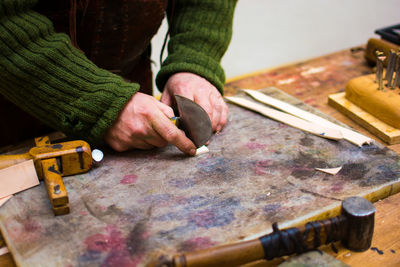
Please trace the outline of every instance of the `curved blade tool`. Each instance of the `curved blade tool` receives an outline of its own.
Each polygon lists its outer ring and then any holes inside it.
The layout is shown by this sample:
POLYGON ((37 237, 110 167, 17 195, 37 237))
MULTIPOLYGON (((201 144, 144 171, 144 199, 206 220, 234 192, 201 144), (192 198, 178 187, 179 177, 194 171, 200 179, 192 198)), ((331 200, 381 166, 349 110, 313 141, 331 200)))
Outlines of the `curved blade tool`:
POLYGON ((193 101, 185 97, 179 95, 175 95, 177 105, 179 114, 178 123, 178 127, 183 130, 188 138, 198 147, 204 145, 210 138, 212 134, 212 124, 210 119, 208 115, 203 108, 193 101))

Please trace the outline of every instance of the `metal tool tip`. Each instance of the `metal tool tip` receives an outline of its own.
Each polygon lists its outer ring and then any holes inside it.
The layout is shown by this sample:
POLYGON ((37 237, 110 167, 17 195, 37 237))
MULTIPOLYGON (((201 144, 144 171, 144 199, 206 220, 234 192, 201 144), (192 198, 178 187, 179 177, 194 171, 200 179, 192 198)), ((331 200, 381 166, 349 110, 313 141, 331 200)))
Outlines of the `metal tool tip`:
POLYGON ((101 162, 104 157, 104 153, 100 150, 98 149, 94 149, 92 152, 92 159, 97 163, 101 162))

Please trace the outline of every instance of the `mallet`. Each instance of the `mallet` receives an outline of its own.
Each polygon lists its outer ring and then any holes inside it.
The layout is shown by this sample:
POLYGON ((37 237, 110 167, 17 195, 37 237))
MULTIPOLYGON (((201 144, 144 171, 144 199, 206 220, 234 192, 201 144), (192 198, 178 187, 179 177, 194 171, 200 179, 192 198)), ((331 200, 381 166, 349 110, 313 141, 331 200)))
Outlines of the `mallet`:
POLYGON ((370 247, 373 235, 375 208, 370 201, 361 197, 349 197, 342 202, 341 215, 329 219, 310 222, 304 226, 297 228, 291 228, 283 230, 279 230, 275 222, 272 233, 253 240, 201 250, 173 256, 172 260, 166 260, 158 262, 157 266, 189 267, 208 266, 235 266, 263 259, 271 260, 278 257, 291 255, 297 253, 301 253, 315 249, 321 245, 335 242, 340 240, 345 247, 353 251, 365 251, 370 247))

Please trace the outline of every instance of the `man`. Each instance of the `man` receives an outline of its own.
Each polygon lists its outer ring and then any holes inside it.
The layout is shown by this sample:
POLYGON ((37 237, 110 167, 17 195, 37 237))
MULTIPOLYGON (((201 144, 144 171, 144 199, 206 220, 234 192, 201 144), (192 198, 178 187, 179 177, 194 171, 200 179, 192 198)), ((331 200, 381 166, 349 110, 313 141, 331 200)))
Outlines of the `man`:
POLYGON ((219 62, 231 39, 233 13, 236 1, 232 0, 124 0, 115 1, 97 0, 58 0, 2 0, 0 6, 0 92, 8 100, 47 125, 59 130, 72 137, 86 140, 92 144, 99 144, 104 141, 118 152, 134 148, 145 149, 164 146, 171 143, 185 153, 192 155, 196 152, 194 144, 168 120, 172 116, 173 94, 180 94, 193 100, 202 106, 210 116, 214 131, 220 131, 226 122, 228 109, 221 96, 225 77, 219 62), (161 23, 165 12, 168 16, 169 30, 168 56, 156 78, 157 87, 164 92, 160 102, 146 93, 151 93, 150 41, 161 23))

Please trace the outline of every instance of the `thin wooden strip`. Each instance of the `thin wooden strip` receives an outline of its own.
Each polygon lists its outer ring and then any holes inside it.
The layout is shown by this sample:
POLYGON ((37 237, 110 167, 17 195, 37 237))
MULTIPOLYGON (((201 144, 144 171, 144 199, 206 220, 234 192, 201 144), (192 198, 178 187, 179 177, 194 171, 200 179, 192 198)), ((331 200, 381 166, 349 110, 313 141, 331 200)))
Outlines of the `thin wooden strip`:
POLYGON ((4 169, 0 170, 0 198, 6 197, 18 192, 28 189, 39 184, 39 182, 35 167, 34 166, 33 160, 29 160, 24 162, 8 167, 4 169))
POLYGON ((4 197, 0 198, 0 207, 4 204, 12 197, 14 196, 12 195, 11 195, 4 197))
POLYGON ((0 250, 0 256, 5 255, 3 254, 9 253, 9 251, 7 247, 1 247, 0 250))
POLYGON ((266 95, 258 91, 247 89, 242 90, 245 92, 256 100, 265 104, 272 106, 302 119, 327 127, 339 130, 342 132, 344 139, 356 145, 361 146, 365 144, 369 144, 373 141, 372 139, 354 131, 338 125, 327 120, 323 118, 311 113, 279 100, 266 95))
POLYGON ((286 113, 281 112, 275 109, 269 108, 264 105, 253 102, 243 98, 237 97, 224 97, 228 100, 238 105, 257 112, 265 116, 281 122, 292 126, 299 129, 306 131, 321 137, 330 139, 337 140, 343 139, 343 135, 339 130, 333 129, 309 122, 299 118, 286 113))
POLYGON ((342 168, 342 166, 335 168, 315 168, 316 170, 326 173, 333 175, 336 175, 342 168))

